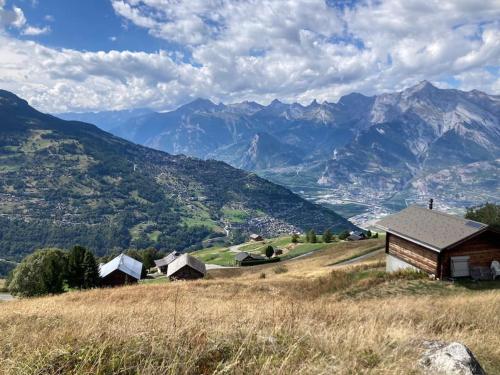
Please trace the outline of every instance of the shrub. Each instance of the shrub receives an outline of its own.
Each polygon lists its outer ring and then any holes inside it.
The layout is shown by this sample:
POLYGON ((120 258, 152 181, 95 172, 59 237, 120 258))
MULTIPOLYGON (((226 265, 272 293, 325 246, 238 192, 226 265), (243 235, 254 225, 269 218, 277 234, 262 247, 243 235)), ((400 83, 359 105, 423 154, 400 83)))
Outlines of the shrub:
POLYGON ((261 272, 259 276, 260 279, 265 279, 266 278, 266 274, 263 272, 261 272))
POLYGON ((291 238, 291 242, 294 243, 298 243, 300 238, 299 234, 295 233, 293 234, 292 234, 291 238))
POLYGON ((14 295, 25 297, 38 296, 49 294, 56 294, 64 292, 64 281, 66 277, 67 267, 67 254, 59 249, 46 249, 39 250, 24 259, 15 269, 11 280, 9 284, 9 291, 14 295))
POLYGON ((340 238, 338 239, 345 240, 348 236, 349 238, 349 232, 346 230, 345 230, 341 232, 338 237, 340 238))

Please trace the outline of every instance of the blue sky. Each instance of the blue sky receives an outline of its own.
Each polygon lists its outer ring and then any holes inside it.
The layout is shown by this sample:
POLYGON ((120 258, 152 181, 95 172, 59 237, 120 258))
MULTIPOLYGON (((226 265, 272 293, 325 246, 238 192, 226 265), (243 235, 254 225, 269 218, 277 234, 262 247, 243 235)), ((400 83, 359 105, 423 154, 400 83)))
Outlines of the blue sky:
POLYGON ((0 88, 13 91, 44 111, 80 111, 150 107, 161 110, 170 109, 199 96, 226 102, 253 100, 266 103, 276 98, 289 102, 336 101, 341 96, 354 91, 370 94, 399 90, 426 79, 439 86, 468 90, 477 89, 496 94, 500 93, 500 0, 425 1, 415 0, 340 1, 326 0, 24 0, 0 0, 0 88))

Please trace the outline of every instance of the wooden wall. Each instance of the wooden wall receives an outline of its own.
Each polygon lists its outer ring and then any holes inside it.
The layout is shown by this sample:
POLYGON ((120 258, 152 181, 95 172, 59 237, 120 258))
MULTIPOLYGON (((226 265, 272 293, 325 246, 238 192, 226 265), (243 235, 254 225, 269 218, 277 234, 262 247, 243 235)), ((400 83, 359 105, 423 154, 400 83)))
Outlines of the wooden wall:
POLYGON ((196 270, 188 266, 184 266, 172 275, 171 274, 170 279, 177 280, 190 280, 202 278, 204 277, 204 275, 196 270))
POLYGON ((417 244, 404 239, 394 234, 387 233, 386 248, 386 252, 430 274, 438 275, 438 253, 434 251, 421 246, 417 244))
POLYGON ((496 260, 500 261, 500 234, 489 230, 454 247, 443 251, 441 255, 442 271, 442 278, 451 276, 451 257, 456 256, 470 256, 469 262, 470 266, 477 266, 490 267, 492 261, 496 260))
POLYGON ((138 280, 130 276, 119 270, 115 270, 104 278, 101 279, 101 285, 104 286, 117 286, 135 283, 137 283, 138 280))

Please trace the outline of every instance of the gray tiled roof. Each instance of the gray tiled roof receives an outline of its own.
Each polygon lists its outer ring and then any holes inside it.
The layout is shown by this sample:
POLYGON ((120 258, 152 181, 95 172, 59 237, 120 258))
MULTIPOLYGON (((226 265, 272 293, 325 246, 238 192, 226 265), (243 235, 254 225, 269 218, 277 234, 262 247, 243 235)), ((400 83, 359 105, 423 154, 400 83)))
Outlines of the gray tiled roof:
POLYGON ((156 266, 158 267, 162 267, 168 265, 174 261, 177 257, 181 255, 181 253, 176 251, 174 251, 170 253, 163 258, 156 260, 154 260, 156 266))
POLYGON ((178 257, 171 263, 170 263, 168 267, 167 276, 169 277, 176 272, 186 265, 198 271, 204 275, 206 274, 206 268, 204 263, 196 258, 187 254, 183 254, 178 257))
POLYGON ((485 230, 488 226, 485 224, 421 207, 417 206, 411 206, 397 213, 386 217, 377 222, 377 226, 386 231, 392 233, 399 235, 436 251, 440 251, 448 247, 485 230))
POLYGON ((142 263, 124 254, 119 255, 104 265, 100 265, 99 274, 103 278, 110 274, 115 270, 119 270, 133 277, 138 280, 142 279, 141 278, 142 268, 142 263))
POLYGON ((235 260, 240 262, 247 258, 248 257, 252 258, 254 260, 261 260, 266 259, 262 256, 257 254, 255 254, 244 252, 240 252, 235 255, 235 260))

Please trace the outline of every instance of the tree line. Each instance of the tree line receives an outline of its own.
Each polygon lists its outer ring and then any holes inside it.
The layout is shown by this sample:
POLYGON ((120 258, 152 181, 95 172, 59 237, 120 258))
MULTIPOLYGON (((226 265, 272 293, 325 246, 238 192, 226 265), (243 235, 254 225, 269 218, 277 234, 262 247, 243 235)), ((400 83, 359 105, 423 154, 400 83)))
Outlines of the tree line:
MULTIPOLYGON (((113 253, 107 256, 97 259, 91 251, 81 246, 74 246, 68 251, 55 248, 41 249, 24 258, 14 270, 10 272, 7 281, 7 288, 12 295, 23 297, 31 297, 52 294, 59 294, 72 289, 78 290, 95 288, 100 286, 99 263, 106 263, 119 254, 113 253)), ((162 257, 166 254, 153 248, 142 250, 130 250, 125 253, 143 264, 142 278, 146 277, 148 269, 154 267, 154 260, 162 257)))

